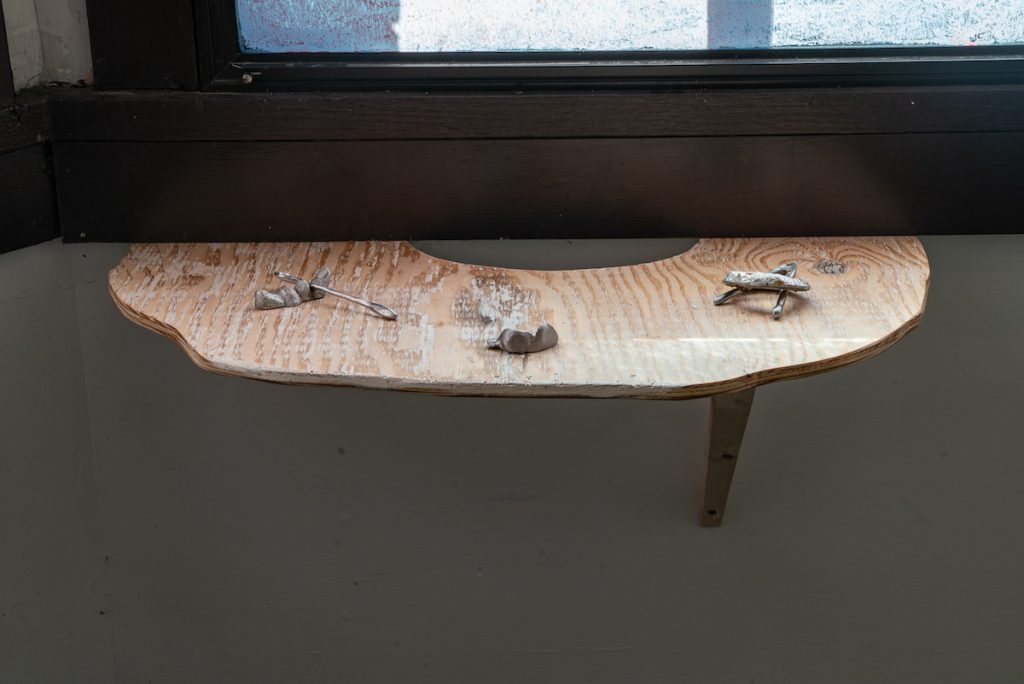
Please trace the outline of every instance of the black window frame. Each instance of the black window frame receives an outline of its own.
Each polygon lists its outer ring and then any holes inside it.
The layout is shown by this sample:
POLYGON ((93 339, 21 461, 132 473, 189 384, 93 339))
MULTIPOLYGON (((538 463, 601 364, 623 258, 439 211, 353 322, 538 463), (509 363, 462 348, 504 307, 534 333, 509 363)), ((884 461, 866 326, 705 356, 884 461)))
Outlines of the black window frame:
POLYGON ((658 63, 658 53, 560 53, 552 55, 245 55, 238 50, 232 0, 87 0, 96 86, 52 95, 49 116, 62 230, 66 240, 183 241, 792 235, 1019 233, 1018 179, 1024 178, 1024 82, 1020 47, 796 51, 784 60, 776 50, 682 55, 658 63))
POLYGON ((199 71, 203 89, 225 91, 353 90, 365 89, 576 89, 580 88, 641 89, 683 87, 778 87, 1010 83, 1024 82, 1024 45, 961 47, 778 48, 742 50, 459 52, 433 53, 246 53, 240 48, 235 0, 195 0, 199 71))

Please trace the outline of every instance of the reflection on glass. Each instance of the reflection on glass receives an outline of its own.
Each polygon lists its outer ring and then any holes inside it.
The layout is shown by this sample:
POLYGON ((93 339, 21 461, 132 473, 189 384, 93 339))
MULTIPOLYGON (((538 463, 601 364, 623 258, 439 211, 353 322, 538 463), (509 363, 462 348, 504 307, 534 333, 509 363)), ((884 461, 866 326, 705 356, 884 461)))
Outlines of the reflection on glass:
POLYGON ((346 53, 359 52, 605 51, 690 50, 725 48, 990 45, 1024 43, 1024 0, 236 0, 240 45, 249 53, 312 52, 346 53))

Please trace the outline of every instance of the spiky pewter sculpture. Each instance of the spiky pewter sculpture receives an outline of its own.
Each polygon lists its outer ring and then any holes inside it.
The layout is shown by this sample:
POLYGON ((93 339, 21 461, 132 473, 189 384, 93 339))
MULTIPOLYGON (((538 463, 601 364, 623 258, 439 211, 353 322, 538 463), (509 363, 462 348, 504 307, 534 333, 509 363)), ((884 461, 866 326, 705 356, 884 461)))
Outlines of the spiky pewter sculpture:
POLYGON ((733 271, 728 274, 723 281, 725 284, 744 291, 757 290, 772 290, 805 291, 810 289, 810 285, 806 281, 796 278, 777 273, 765 272, 751 272, 733 271))
POLYGON ((805 291, 810 289, 810 285, 806 281, 794 277, 797 270, 797 264, 793 262, 787 262, 769 272, 750 272, 734 271, 729 273, 723 282, 734 288, 719 295, 713 301, 714 305, 718 306, 730 300, 740 294, 756 290, 771 290, 779 292, 777 301, 771 312, 772 319, 779 319, 782 315, 789 291, 805 291))

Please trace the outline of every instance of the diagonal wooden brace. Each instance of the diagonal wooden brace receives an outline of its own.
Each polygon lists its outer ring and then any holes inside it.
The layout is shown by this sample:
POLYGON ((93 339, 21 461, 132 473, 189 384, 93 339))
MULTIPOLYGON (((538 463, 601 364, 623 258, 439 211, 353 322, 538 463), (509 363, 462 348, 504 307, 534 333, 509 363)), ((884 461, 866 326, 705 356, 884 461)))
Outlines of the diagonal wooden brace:
POLYGON ((712 396, 712 401, 707 457, 706 480, 700 521, 703 527, 716 527, 722 524, 730 488, 749 414, 755 394, 755 388, 743 391, 712 396))

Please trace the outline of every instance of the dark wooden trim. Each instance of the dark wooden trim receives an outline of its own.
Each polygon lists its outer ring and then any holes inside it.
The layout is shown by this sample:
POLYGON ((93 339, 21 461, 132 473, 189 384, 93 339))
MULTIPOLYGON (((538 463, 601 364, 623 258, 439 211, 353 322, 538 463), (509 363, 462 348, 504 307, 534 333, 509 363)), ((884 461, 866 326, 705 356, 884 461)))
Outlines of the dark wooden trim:
POLYGON ((0 153, 10 152, 24 147, 48 141, 50 137, 50 106, 46 89, 33 89, 18 94, 12 103, 0 109, 0 153))
POLYGON ((243 95, 214 93, 96 93, 87 89, 65 89, 54 94, 52 105, 52 134, 55 141, 437 140, 452 139, 650 137, 918 133, 1024 130, 1024 85, 712 90, 659 93, 575 92, 505 93, 332 93, 243 95))
POLYGON ((322 142, 55 142, 55 168, 66 240, 159 241, 310 240, 429 238, 531 238, 771 235, 940 234, 1019 232, 1019 179, 1024 176, 1024 132, 656 138, 322 142))
POLYGON ((749 51, 712 51, 649 53, 563 53, 457 53, 423 54, 400 53, 331 55, 311 54, 238 54, 224 61, 223 55, 212 62, 209 82, 204 75, 204 89, 245 92, 356 90, 568 90, 573 89, 626 91, 640 89, 895 86, 1024 83, 1024 50, 1019 46, 995 46, 983 48, 903 48, 827 50, 777 49, 749 51))
POLYGON ((37 144, 0 155, 0 231, 0 252, 5 252, 43 242, 59 236, 60 232, 50 159, 45 144, 37 144))
POLYGON ((53 96, 51 119, 65 237, 74 240, 289 240, 357 238, 578 237, 749 234, 872 234, 1017 232, 1014 180, 1024 175, 1024 85, 637 92, 224 94, 220 93, 98 93, 63 89, 53 96))
POLYGON ((158 89, 191 90, 198 88, 197 59, 193 17, 192 0, 86 0, 96 88, 104 89, 153 88, 158 89))
POLYGON ((238 38, 238 26, 235 0, 193 0, 196 27, 197 59, 200 82, 205 89, 218 80, 218 75, 229 70, 231 63, 238 60, 242 54, 238 38))
POLYGON ((0 103, 8 102, 12 100, 14 95, 14 84, 4 18, 2 6, 0 6, 0 103))

